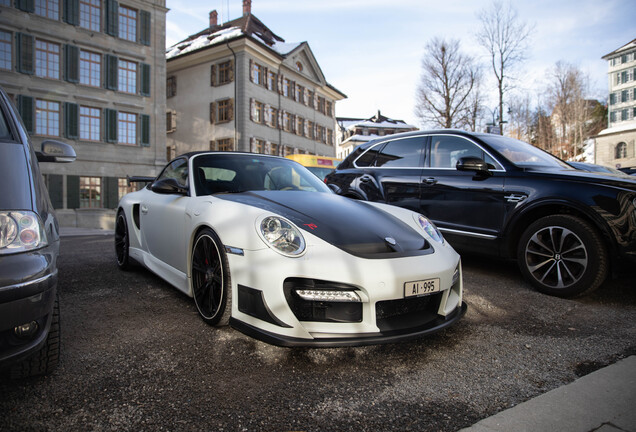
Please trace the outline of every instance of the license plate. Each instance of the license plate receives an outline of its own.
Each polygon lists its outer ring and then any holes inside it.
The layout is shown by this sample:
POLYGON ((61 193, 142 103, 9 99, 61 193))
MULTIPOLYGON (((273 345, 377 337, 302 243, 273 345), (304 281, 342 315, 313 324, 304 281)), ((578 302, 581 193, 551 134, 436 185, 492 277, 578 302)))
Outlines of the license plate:
POLYGON ((404 283, 404 297, 410 297, 428 295, 440 291, 440 279, 438 278, 409 282, 404 283))

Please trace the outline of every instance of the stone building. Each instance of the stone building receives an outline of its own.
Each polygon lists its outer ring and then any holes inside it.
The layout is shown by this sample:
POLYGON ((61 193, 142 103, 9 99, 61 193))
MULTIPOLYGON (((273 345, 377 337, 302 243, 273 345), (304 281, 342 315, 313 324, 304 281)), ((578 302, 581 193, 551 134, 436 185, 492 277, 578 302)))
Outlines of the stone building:
POLYGON ((77 160, 70 164, 40 164, 62 226, 95 226, 111 228, 114 218, 112 211, 121 196, 128 191, 126 175, 154 175, 165 163, 166 154, 165 113, 165 0, 0 0, 0 84, 15 102, 37 149, 45 139, 55 139, 72 144, 77 154, 77 160))
POLYGON ((400 120, 395 120, 382 115, 379 109, 377 114, 369 118, 364 119, 360 118, 355 118, 337 117, 338 128, 337 141, 337 158, 344 159, 358 145, 380 137, 397 133, 412 131, 419 129, 400 120))
POLYGON ((595 138, 595 163, 620 168, 636 168, 636 38, 630 42, 614 51, 602 57, 609 64, 608 83, 609 90, 608 117, 608 128, 601 131, 595 138))
POLYGON ((188 151, 203 150, 244 151, 284 156, 290 154, 303 153, 327 156, 335 156, 335 103, 346 96, 327 82, 307 42, 297 43, 286 43, 251 13, 251 0, 243 0, 243 16, 219 25, 217 11, 212 11, 209 16, 209 27, 172 46, 167 52, 167 113, 166 117, 168 154, 174 156, 188 151))

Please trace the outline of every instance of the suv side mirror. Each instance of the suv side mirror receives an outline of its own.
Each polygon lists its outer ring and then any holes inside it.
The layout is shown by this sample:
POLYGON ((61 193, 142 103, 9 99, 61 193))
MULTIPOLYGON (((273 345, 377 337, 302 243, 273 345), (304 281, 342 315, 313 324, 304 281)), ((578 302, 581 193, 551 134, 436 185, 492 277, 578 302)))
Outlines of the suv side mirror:
POLYGON ((158 180, 151 184, 150 188, 153 192, 161 194, 173 194, 188 195, 188 189, 178 183, 176 179, 172 178, 163 178, 165 179, 158 180))
POLYGON ((456 164, 456 169, 460 171, 473 171, 481 175, 491 176, 492 174, 489 170, 488 164, 483 160, 479 158, 475 157, 461 157, 456 164))
POLYGON ((41 145, 41 151, 35 153, 39 162, 73 162, 76 158, 76 154, 72 146, 63 142, 51 140, 44 140, 41 145))

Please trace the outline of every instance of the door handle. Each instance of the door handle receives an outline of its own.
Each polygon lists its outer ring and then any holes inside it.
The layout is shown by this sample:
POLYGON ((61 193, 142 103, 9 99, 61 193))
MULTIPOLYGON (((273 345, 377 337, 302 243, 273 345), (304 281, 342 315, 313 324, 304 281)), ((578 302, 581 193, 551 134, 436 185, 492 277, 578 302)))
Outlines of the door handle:
POLYGON ((148 207, 146 205, 142 205, 141 208, 141 213, 143 214, 147 214, 148 212, 148 207))
POLYGON ((437 183, 438 181, 438 180, 432 177, 428 177, 430 178, 426 178, 423 183, 427 184, 428 185, 433 185, 437 183))

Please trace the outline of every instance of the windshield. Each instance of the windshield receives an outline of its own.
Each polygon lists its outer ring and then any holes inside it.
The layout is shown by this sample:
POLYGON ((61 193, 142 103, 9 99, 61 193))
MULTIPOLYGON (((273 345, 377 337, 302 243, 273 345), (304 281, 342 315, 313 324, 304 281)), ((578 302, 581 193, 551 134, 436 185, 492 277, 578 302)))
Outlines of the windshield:
POLYGON ((317 177, 297 162, 282 158, 245 154, 210 153, 195 156, 193 163, 193 171, 195 188, 197 196, 221 193, 232 193, 250 191, 277 190, 305 191, 331 193, 330 189, 317 177))
POLYGON ((479 137, 515 165, 524 168, 541 166, 564 169, 574 169, 561 160, 546 152, 525 142, 511 138, 497 135, 484 134, 479 137))

